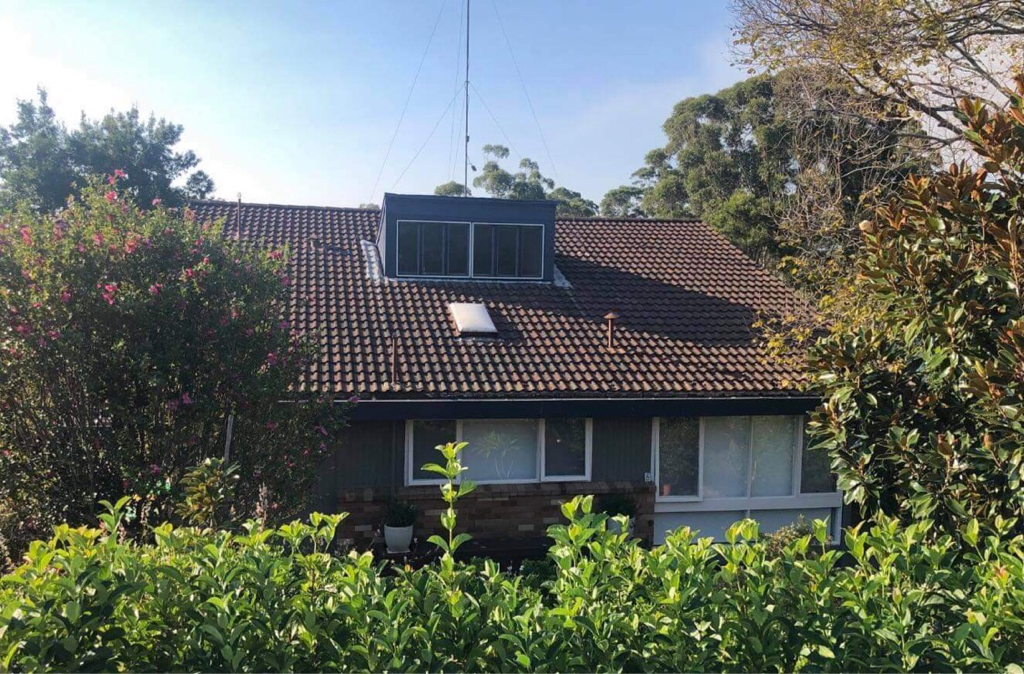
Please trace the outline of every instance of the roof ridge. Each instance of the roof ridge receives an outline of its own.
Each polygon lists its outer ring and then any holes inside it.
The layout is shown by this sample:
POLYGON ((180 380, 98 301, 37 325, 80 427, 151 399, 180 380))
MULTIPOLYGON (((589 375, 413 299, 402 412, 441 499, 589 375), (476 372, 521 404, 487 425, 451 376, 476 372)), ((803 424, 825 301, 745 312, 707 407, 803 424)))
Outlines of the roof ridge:
POLYGON ((707 224, 699 218, 693 217, 659 218, 637 217, 615 217, 593 216, 582 217, 576 216, 560 217, 556 215, 556 221, 606 222, 631 222, 654 223, 664 223, 687 224, 698 223, 707 224))
MULTIPOLYGON (((370 208, 331 206, 292 204, 250 202, 242 201, 241 206, 281 208, 290 209, 324 210, 343 211, 352 211, 370 213, 379 213, 380 209, 370 208)), ((236 201, 219 199, 204 199, 193 203, 200 204, 237 206, 240 202, 236 201)))

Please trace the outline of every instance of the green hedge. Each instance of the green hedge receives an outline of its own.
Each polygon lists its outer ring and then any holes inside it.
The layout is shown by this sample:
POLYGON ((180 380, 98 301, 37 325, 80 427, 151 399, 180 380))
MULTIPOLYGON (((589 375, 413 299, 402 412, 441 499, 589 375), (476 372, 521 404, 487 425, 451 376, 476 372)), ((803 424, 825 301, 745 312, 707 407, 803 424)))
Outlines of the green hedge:
POLYGON ((0 584, 0 667, 17 670, 616 670, 639 671, 753 670, 998 670, 1024 659, 1024 543, 970 527, 957 538, 933 533, 926 522, 905 528, 890 520, 847 535, 849 554, 827 549, 824 523, 772 556, 750 520, 730 530, 731 545, 711 543, 684 529, 669 536, 665 545, 647 551, 626 535, 607 533, 605 515, 591 513, 591 498, 579 498, 563 506, 569 524, 551 527, 550 572, 517 575, 501 572, 493 562, 442 562, 417 570, 376 565, 367 553, 335 557, 327 552, 340 517, 313 515, 308 522, 261 531, 251 524, 241 534, 159 526, 150 545, 119 542, 121 510, 112 506, 98 529, 59 527, 50 541, 33 543, 25 563, 0 584))

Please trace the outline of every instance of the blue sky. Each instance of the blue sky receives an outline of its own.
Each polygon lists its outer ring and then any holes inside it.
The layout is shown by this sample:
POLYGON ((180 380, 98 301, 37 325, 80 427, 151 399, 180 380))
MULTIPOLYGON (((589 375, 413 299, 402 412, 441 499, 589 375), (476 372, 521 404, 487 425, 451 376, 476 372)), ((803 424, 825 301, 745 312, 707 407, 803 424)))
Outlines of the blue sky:
MULTIPOLYGON (((379 199, 384 191, 428 193, 438 184, 461 176, 461 159, 452 156, 461 135, 462 98, 441 116, 463 78, 459 45, 464 0, 289 2, 8 2, 0 15, 0 122, 13 120, 15 99, 33 97, 36 85, 45 86, 59 115, 73 125, 82 110, 91 116, 137 104, 144 113, 154 112, 186 127, 182 146, 197 151, 222 198, 261 202, 348 206, 379 199), (403 122, 374 194, 374 184, 435 20, 439 22, 403 122)), ((470 160, 480 167, 484 143, 512 144, 514 162, 522 155, 536 159, 546 175, 596 201, 610 188, 627 182, 647 151, 664 143, 661 126, 676 100, 721 89, 744 76, 730 64, 730 18, 724 0, 625 0, 472 0, 470 160), (552 156, 546 151, 497 20, 500 15, 552 156)))

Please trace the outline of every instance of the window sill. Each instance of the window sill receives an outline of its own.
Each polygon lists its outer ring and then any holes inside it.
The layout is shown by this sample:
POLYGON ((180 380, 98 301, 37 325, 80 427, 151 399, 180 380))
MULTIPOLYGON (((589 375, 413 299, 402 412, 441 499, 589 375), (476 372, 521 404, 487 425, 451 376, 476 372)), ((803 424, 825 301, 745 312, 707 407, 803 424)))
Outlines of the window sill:
POLYGON ((705 498, 703 500, 677 501, 655 500, 655 513, 682 512, 702 512, 752 510, 776 510, 843 507, 842 492, 833 493, 804 494, 793 496, 734 498, 705 498))

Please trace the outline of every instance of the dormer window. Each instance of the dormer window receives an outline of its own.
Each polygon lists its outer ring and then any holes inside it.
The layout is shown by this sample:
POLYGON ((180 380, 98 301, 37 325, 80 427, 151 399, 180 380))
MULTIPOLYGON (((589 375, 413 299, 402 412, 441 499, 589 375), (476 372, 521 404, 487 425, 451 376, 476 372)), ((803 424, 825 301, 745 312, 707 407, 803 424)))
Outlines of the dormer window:
POLYGON ((543 225, 525 225, 473 223, 473 277, 538 279, 542 277, 543 263, 543 225))
POLYGON ((387 276, 393 278, 446 278, 515 281, 554 281, 554 201, 517 201, 489 199, 385 194, 377 243, 387 276))
POLYGON ((470 223, 421 221, 398 221, 398 275, 403 276, 446 276, 465 277, 470 275, 470 223))

